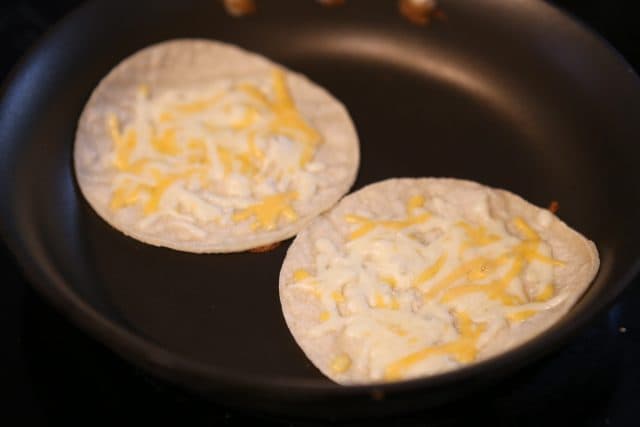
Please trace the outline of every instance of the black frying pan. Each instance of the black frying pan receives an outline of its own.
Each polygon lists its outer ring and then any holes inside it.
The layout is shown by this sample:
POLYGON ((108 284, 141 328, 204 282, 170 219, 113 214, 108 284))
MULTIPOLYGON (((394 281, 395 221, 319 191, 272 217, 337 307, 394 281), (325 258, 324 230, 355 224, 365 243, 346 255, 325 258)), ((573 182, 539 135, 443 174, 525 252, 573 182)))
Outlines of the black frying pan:
POLYGON ((57 26, 26 58, 7 81, 0 109, 0 215, 3 237, 35 287, 69 317, 127 359, 164 378, 228 404, 296 415, 331 417, 387 414, 437 405, 502 378, 554 348, 611 303, 638 270, 640 198, 635 167, 640 151, 640 82, 630 68, 605 42, 550 6, 538 0, 440 0, 448 19, 426 28, 411 25, 397 14, 395 1, 349 0, 344 8, 324 9, 311 1, 263 1, 258 15, 240 19, 228 17, 217 1, 104 0, 86 4, 57 26), (430 378, 383 386, 339 387, 320 375, 294 343, 282 319, 277 292, 277 274, 289 242, 264 254, 194 255, 145 245, 122 235, 103 222, 81 197, 74 179, 71 158, 75 127, 80 111, 98 80, 123 58, 149 44, 176 37, 206 37, 228 41, 263 54, 311 77, 341 99, 351 112, 361 138, 362 166, 355 188, 392 176, 453 176, 508 189, 541 206, 559 200, 561 218, 597 243, 603 263, 598 277, 576 307, 552 329, 522 347, 471 367, 430 378))

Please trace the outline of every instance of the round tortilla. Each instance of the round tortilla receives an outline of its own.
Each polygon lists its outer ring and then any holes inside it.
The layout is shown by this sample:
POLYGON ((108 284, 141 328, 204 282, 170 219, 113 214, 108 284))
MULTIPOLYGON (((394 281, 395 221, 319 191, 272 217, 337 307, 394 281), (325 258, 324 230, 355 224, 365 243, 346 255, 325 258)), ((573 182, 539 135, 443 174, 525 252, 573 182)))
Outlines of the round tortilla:
MULTIPOLYGON (((561 303, 533 317, 499 331, 478 350, 476 361, 482 360, 518 345, 547 329, 565 314, 588 288, 599 268, 599 258, 595 245, 548 211, 533 205, 511 192, 492 188, 470 181, 445 178, 407 178, 387 180, 370 185, 343 198, 333 209, 318 217, 298 235, 288 250, 279 276, 279 291, 284 318, 294 338, 309 359, 324 375, 341 384, 360 384, 376 382, 371 377, 365 360, 353 360, 347 372, 337 373, 330 367, 336 355, 352 353, 354 349, 362 348, 365 344, 357 338, 343 335, 340 328, 319 334, 309 333, 321 324, 320 316, 325 307, 313 293, 292 285, 295 271, 302 269, 314 276, 317 250, 315 244, 318 239, 328 239, 341 253, 352 229, 345 219, 346 215, 355 214, 377 219, 400 219, 406 215, 404 204, 409 197, 417 195, 424 196, 428 211, 446 218, 452 217, 482 224, 483 215, 506 222, 516 217, 523 218, 550 248, 552 258, 565 260, 565 265, 553 268, 553 280, 556 296, 561 296, 561 303), (436 197, 446 203, 429 205, 429 200, 436 197), (478 201, 486 200, 487 209, 477 209, 478 201)), ((451 362, 447 367, 431 372, 418 373, 411 377, 426 376, 453 369, 461 365, 451 362)))
POLYGON ((359 143, 355 128, 345 107, 328 92, 302 75, 286 69, 264 57, 229 44, 209 40, 183 39, 157 44, 137 52, 116 66, 99 84, 93 92, 80 117, 74 148, 74 167, 81 192, 92 207, 104 220, 125 234, 146 243, 184 251, 201 253, 241 251, 274 243, 292 237, 313 218, 333 205, 348 191, 355 179, 359 162, 359 143), (193 90, 221 79, 247 79, 269 76, 274 68, 284 71, 287 84, 296 107, 306 121, 320 133, 322 140, 312 160, 324 164, 323 176, 325 181, 306 202, 293 202, 298 219, 291 221, 281 220, 273 230, 253 230, 249 221, 220 225, 213 222, 191 221, 170 216, 159 218, 151 228, 145 229, 135 226, 145 217, 140 207, 129 207, 113 211, 109 207, 115 173, 113 163, 108 160, 114 149, 105 121, 108 114, 114 114, 123 126, 133 122, 137 87, 147 85, 155 93, 167 90, 193 90), (192 233, 187 233, 189 228, 198 232, 202 237, 194 238, 192 233))

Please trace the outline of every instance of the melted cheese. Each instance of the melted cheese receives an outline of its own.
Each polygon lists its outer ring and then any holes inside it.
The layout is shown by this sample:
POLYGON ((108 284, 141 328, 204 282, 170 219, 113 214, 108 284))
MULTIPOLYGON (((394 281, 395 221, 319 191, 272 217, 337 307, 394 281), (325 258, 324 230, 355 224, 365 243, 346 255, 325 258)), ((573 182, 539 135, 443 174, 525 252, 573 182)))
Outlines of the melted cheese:
POLYGON ((346 301, 346 300, 342 292, 340 291, 333 291, 331 294, 332 299, 337 303, 341 303, 346 301))
POLYGON ((544 302, 549 300, 553 297, 555 293, 554 286, 552 283, 548 283, 550 284, 545 285, 541 292, 535 297, 536 301, 540 302, 544 302))
POLYGON ((435 262, 424 270, 420 274, 415 280, 413 284, 417 287, 422 283, 430 280, 438 274, 444 265, 447 259, 447 253, 443 253, 435 262))
MULTIPOLYGON (((326 239, 316 241, 315 275, 304 275, 304 281, 312 280, 315 286, 306 290, 319 294, 323 309, 318 327, 308 330, 314 337, 330 331, 341 331, 344 342, 358 343, 344 348, 351 358, 368 361, 368 372, 372 380, 395 380, 443 370, 473 362, 495 334, 505 327, 515 327, 540 313, 559 304, 564 297, 555 295, 555 286, 546 279, 553 276, 552 269, 564 265, 562 261, 553 258, 549 247, 524 219, 516 217, 504 223, 485 215, 482 223, 471 223, 459 218, 444 217, 425 210, 425 200, 421 195, 406 199, 405 217, 377 218, 353 214, 346 215, 343 220, 350 227, 343 251, 326 239), (525 272, 534 267, 533 271, 527 278, 532 296, 523 287, 525 272)), ((477 212, 488 212, 487 206, 477 206, 477 212)))
POLYGON ((199 99, 191 102, 178 104, 173 109, 174 113, 170 112, 163 112, 161 116, 161 121, 163 116, 166 120, 170 120, 174 117, 176 113, 181 114, 196 114, 205 111, 213 106, 222 98, 221 94, 207 98, 203 99, 199 99))
POLYGON ((177 155, 180 151, 176 141, 176 132, 174 128, 165 129, 161 134, 153 134, 151 139, 151 143, 154 149, 160 153, 168 155, 173 156, 177 155))
POLYGON ((298 218, 295 211, 291 206, 291 202, 297 198, 297 194, 294 192, 271 195, 267 197, 255 204, 237 212, 233 216, 233 221, 238 222, 254 217, 256 219, 251 226, 253 230, 263 229, 267 230, 271 230, 275 228, 280 218, 283 218, 289 221, 293 221, 298 218))
POLYGON ((284 72, 278 69, 273 71, 273 85, 275 98, 271 105, 271 107, 276 116, 269 127, 272 132, 282 134, 293 139, 299 139, 304 145, 303 153, 300 160, 300 166, 306 165, 311 159, 316 146, 321 142, 321 138, 317 131, 308 125, 296 108, 290 93, 287 89, 284 72))
MULTIPOLYGON (((210 88, 194 91, 170 91, 154 94, 148 85, 140 85, 136 92, 135 117, 130 124, 122 126, 115 114, 108 114, 106 120, 107 132, 113 143, 112 164, 116 173, 109 206, 114 212, 124 208, 137 208, 143 216, 162 214, 192 216, 197 223, 214 222, 224 224, 251 221, 250 230, 270 230, 298 219, 293 200, 306 201, 314 196, 323 166, 318 162, 310 171, 302 168, 312 161, 318 146, 322 141, 321 135, 305 119, 293 100, 283 71, 276 68, 265 82, 243 80, 214 82, 210 88)), ((148 221, 141 220, 139 225, 147 227, 148 221)))
POLYGON ((460 221, 457 225, 461 227, 465 230, 467 236, 467 240, 462 243, 460 251, 463 251, 469 247, 478 247, 488 245, 501 239, 500 237, 494 234, 489 233, 484 226, 478 226, 474 227, 468 224, 460 221))
POLYGON ((299 269, 295 271, 293 275, 294 281, 299 282, 304 280, 310 277, 310 273, 307 271, 303 269, 299 269))
POLYGON ((537 314, 537 310, 523 310, 515 312, 509 313, 505 317, 511 322, 520 322, 525 320, 537 314))
POLYGON ((343 353, 337 356, 332 360, 331 365, 331 369, 333 372, 338 374, 346 372, 351 367, 352 361, 348 354, 343 353))
POLYGON ((107 126, 111 137, 115 146, 114 166, 121 171, 129 171, 131 166, 131 155, 137 144, 137 134, 135 129, 128 129, 126 133, 122 136, 119 126, 119 121, 115 115, 110 115, 107 120, 107 126))
POLYGON ((429 357, 440 355, 449 355, 455 358, 459 362, 464 363, 468 363, 474 360, 477 353, 476 342, 480 336, 486 329, 486 325, 474 323, 469 316, 463 313, 456 313, 456 319, 458 324, 459 334, 458 338, 448 343, 432 346, 410 354, 396 361, 385 368, 384 378, 387 380, 394 380, 401 379, 404 371, 414 364, 429 357))
POLYGON ((404 220, 374 220, 357 215, 347 215, 345 218, 347 222, 359 225, 359 228, 352 232, 349 237, 351 239, 356 239, 365 235, 377 227, 384 227, 393 230, 400 230, 418 224, 426 222, 430 217, 429 213, 410 217, 404 220))
POLYGON ((118 188, 114 193, 110 203, 110 208, 115 210, 124 207, 135 204, 139 200, 141 190, 140 186, 137 186, 129 184, 129 185, 122 187, 118 188))
POLYGON ((386 275, 379 278, 383 281, 383 282, 387 284, 392 288, 396 288, 398 283, 395 277, 386 275))
POLYGON ((156 182, 150 192, 149 198, 144 206, 144 213, 148 215, 157 211, 159 207, 162 197, 168 188, 180 180, 182 180, 189 176, 194 171, 189 171, 179 174, 164 174, 156 170, 152 170, 151 172, 156 182))

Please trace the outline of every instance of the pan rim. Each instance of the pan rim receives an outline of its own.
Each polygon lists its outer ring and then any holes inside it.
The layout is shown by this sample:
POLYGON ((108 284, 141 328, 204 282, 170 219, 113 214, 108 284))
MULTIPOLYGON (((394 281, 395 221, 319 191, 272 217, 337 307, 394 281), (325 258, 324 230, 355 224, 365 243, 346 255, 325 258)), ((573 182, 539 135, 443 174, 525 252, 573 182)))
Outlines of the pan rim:
MULTIPOLYGON (((640 257, 633 263, 622 278, 611 283, 612 292, 596 304, 583 307, 578 311, 573 309, 557 324, 563 327, 553 327, 527 342, 511 350, 486 360, 452 371, 428 377, 393 383, 358 385, 346 387, 314 380, 290 379, 279 381, 258 376, 249 381, 247 376, 227 373, 219 369, 169 351, 159 345, 112 322, 74 292, 62 277, 56 277, 55 265, 44 266, 30 260, 28 247, 11 225, 16 222, 11 206, 1 205, 0 237, 30 285, 72 323, 122 358, 137 365, 142 365, 164 379, 184 384, 183 378, 196 378, 215 388, 239 388, 271 393, 276 392, 283 397, 293 401, 322 396, 329 392, 337 398, 367 396, 380 391, 390 394, 397 393, 425 392, 445 384, 470 380, 492 371, 492 367, 509 365, 520 366, 549 352, 563 341, 575 334, 598 313, 608 308, 624 289, 640 272, 640 257), (306 395, 301 397, 296 391, 304 391, 306 395)), ((8 74, 0 89, 0 119, 11 103, 12 93, 38 57, 42 55, 49 43, 74 20, 79 19, 101 0, 93 0, 79 6, 58 22, 33 45, 8 74)), ((636 84, 640 84, 640 79, 628 62, 609 42, 578 19, 550 4, 533 0, 526 0, 528 6, 547 8, 546 13, 554 13, 566 20, 578 25, 584 34, 591 37, 632 72, 636 84)), ((0 198, 6 200, 7 187, 3 183, 0 187, 0 198)), ((7 172, 4 167, 0 169, 2 179, 7 172)), ((0 132, 7 125, 0 122, 0 132)), ((0 182, 7 183, 11 181, 3 178, 0 182)))

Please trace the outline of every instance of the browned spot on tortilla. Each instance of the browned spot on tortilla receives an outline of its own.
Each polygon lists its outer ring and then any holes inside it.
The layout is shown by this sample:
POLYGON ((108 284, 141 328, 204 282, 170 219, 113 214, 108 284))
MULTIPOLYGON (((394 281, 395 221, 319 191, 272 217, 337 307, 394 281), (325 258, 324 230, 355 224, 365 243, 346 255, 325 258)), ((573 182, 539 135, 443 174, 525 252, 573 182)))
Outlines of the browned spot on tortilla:
POLYGON ((277 242, 269 244, 252 248, 248 250, 248 252, 255 253, 261 253, 270 251, 278 247, 281 243, 282 242, 277 242))
POLYGON ((558 212, 559 208, 559 202, 552 200, 548 208, 549 211, 555 214, 556 213, 558 212))
POLYGON ((432 17, 436 17, 440 18, 445 15, 439 11, 435 1, 428 1, 423 4, 414 0, 399 0, 398 5, 400 13, 411 22, 417 25, 427 25, 431 21, 432 17))
POLYGON ((333 7, 340 6, 345 4, 345 0, 317 0, 317 2, 324 6, 329 7, 333 7))
POLYGON ((254 0, 223 0, 224 5, 226 9, 229 14, 236 17, 251 14, 256 12, 257 8, 254 0))

